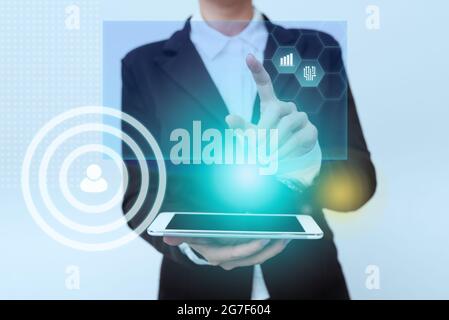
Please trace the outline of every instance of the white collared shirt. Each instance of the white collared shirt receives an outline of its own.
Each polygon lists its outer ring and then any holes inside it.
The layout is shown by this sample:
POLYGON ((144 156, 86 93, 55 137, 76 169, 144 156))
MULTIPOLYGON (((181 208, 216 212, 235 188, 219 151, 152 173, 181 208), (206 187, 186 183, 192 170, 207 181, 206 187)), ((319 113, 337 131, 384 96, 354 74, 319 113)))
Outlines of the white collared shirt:
MULTIPOLYGON (((190 37, 208 72, 215 84, 227 107, 230 114, 236 114, 250 122, 252 118, 254 103, 257 93, 257 88, 250 71, 246 65, 245 59, 248 53, 253 54, 259 61, 263 61, 268 34, 262 15, 258 10, 254 9, 253 17, 245 29, 235 36, 227 36, 209 26, 203 19, 199 11, 192 16, 191 23, 191 30, 190 37)), ((306 166, 287 174, 283 174, 282 178, 299 180, 303 185, 309 185, 320 170, 321 160, 321 151, 318 143, 313 150, 303 157, 306 166)), ((256 300, 268 299, 270 296, 266 286, 260 265, 254 265, 251 299, 256 300)), ((188 244, 184 243, 179 246, 180 250, 196 264, 207 265, 207 261, 198 257, 188 244)))
POLYGON ((263 61, 264 52, 268 37, 268 33, 261 15, 256 9, 252 19, 249 23, 239 34, 231 37, 223 34, 209 26, 202 18, 200 13, 193 15, 191 23, 191 32, 190 36, 193 43, 203 61, 208 72, 214 82, 226 105, 230 114, 235 114, 240 116, 246 120, 251 121, 257 88, 255 83, 245 61, 245 57, 250 53, 254 55, 259 61, 263 61))

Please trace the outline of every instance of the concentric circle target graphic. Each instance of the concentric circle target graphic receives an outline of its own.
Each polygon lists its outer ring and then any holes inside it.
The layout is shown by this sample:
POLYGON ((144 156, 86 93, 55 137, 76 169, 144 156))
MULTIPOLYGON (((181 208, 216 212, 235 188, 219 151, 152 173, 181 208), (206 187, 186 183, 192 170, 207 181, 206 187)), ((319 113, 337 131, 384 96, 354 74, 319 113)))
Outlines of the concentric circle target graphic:
MULTIPOLYGON (((157 214, 162 204, 166 188, 166 170, 163 155, 160 148, 155 139, 143 124, 129 115, 115 109, 102 106, 87 106, 72 109, 53 118, 42 127, 33 138, 27 150, 23 161, 21 182, 23 194, 27 208, 34 220, 43 231, 52 238, 62 244, 78 250, 91 251, 109 250, 123 245, 136 238, 140 234, 145 231, 157 214), (78 222, 65 214, 66 209, 60 210, 48 185, 56 184, 50 182, 48 176, 56 171, 57 175, 56 183, 63 198, 72 208, 81 214, 89 216, 102 214, 107 211, 120 206, 124 193, 129 183, 129 173, 120 153, 109 146, 97 143, 86 143, 71 149, 61 162, 59 170, 50 170, 50 164, 56 152, 62 148, 67 148, 67 141, 79 135, 91 132, 101 134, 109 134, 128 146, 136 157, 141 176, 140 188, 133 204, 126 214, 115 219, 98 225, 90 225, 78 222), (89 204, 78 199, 69 188, 69 170, 79 158, 92 153, 102 154, 111 159, 117 169, 117 175, 123 178, 123 183, 108 200, 98 204, 89 204), (54 129, 78 117, 85 116, 106 116, 125 123, 131 127, 143 137, 145 142, 154 154, 158 177, 156 194, 151 207, 145 216, 133 231, 125 226, 141 210, 149 190, 150 170, 141 146, 128 134, 107 123, 91 121, 69 127, 55 137, 51 139, 48 145, 42 146, 54 129), (103 235, 124 227, 127 232, 111 239, 98 241, 95 236, 103 235), (76 233, 90 235, 90 241, 81 241, 72 236, 76 233), (32 187, 32 179, 36 175, 36 181, 35 191, 32 187), (37 156, 37 149, 43 149, 42 156, 37 156), (49 218, 53 220, 53 224, 48 223, 49 218), (55 228, 55 221, 60 228, 55 228)), ((101 169, 95 165, 88 169, 91 174, 101 176, 101 169)), ((102 191, 93 189, 93 192, 102 191)))

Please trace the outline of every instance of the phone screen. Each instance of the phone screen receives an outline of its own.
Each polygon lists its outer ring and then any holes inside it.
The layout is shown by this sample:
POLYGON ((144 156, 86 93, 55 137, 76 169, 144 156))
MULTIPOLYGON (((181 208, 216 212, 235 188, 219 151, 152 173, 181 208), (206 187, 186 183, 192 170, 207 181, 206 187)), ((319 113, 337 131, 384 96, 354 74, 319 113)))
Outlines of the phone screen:
POLYGON ((224 215, 196 214, 175 214, 171 221, 169 223, 166 228, 168 230, 205 230, 228 231, 245 231, 268 232, 304 232, 303 228, 295 216, 281 216, 245 215, 224 215))

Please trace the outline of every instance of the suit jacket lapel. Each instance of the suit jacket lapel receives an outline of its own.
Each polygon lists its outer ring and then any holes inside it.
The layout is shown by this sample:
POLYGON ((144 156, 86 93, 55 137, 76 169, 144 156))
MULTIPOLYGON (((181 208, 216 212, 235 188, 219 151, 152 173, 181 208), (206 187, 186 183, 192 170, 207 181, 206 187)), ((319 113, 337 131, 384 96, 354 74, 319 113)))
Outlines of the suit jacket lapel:
POLYGON ((222 124, 224 123, 224 119, 228 112, 227 108, 218 90, 208 72, 202 60, 190 39, 190 18, 186 23, 183 29, 175 33, 167 42, 164 48, 164 55, 156 58, 156 61, 168 75, 198 101, 202 108, 204 108, 211 116, 222 124))

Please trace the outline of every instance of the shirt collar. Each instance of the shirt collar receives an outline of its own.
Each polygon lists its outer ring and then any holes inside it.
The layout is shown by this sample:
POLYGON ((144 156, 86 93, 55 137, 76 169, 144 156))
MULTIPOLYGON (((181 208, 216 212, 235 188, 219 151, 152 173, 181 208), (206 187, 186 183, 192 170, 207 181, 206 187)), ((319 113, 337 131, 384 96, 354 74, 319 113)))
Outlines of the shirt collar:
POLYGON ((234 39, 239 39, 245 42, 257 50, 263 51, 266 43, 260 40, 265 39, 268 34, 264 22, 262 14, 254 7, 253 17, 247 26, 238 34, 234 36, 228 36, 223 34, 209 26, 204 20, 199 10, 192 16, 191 23, 191 31, 190 36, 192 41, 198 49, 202 51, 209 59, 213 59, 217 55, 224 49, 228 42, 234 39))

